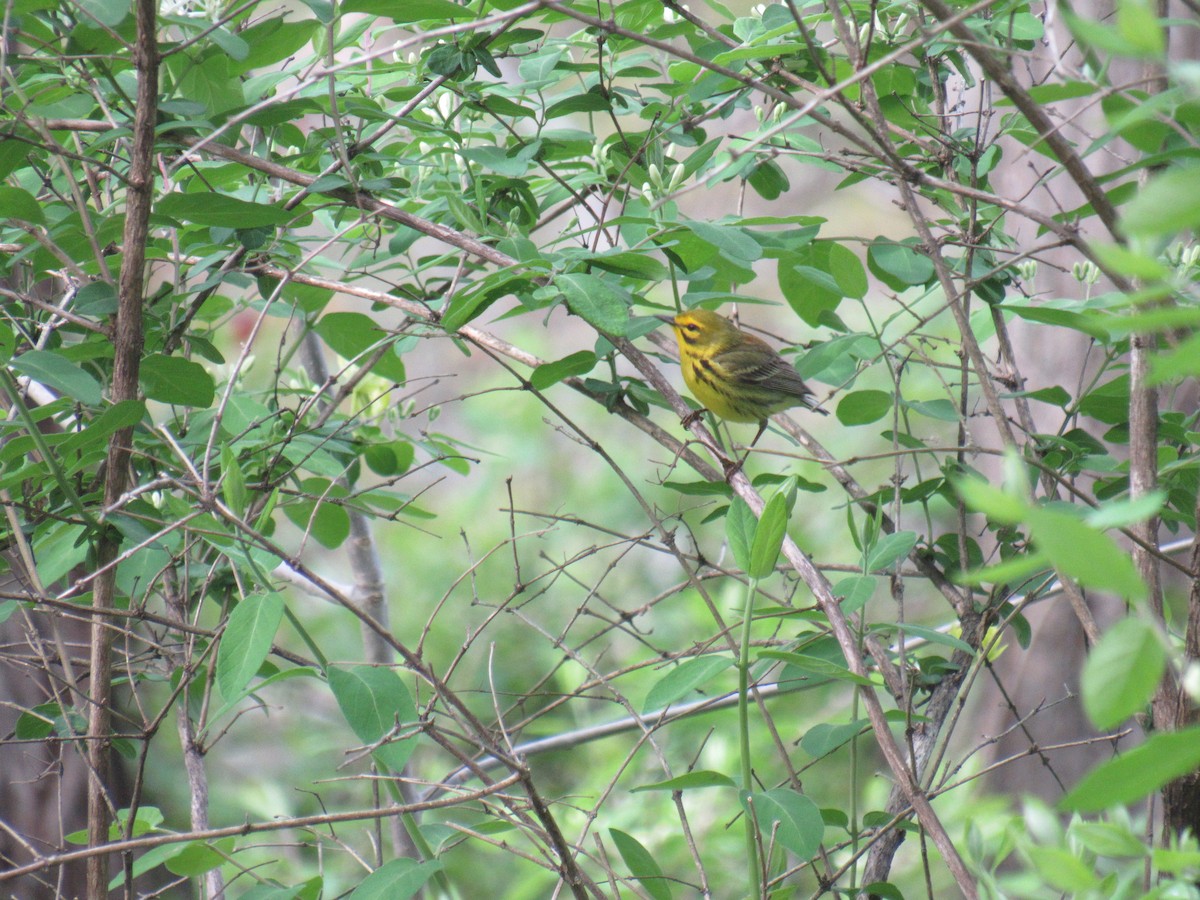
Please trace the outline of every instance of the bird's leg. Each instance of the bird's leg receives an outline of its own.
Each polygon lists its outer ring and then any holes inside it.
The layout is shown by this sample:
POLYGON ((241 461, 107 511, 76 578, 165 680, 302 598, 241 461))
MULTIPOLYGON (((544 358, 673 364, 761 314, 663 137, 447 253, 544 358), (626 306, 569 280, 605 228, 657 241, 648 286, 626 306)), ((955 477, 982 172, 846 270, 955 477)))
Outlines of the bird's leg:
MULTIPOLYGON (((725 455, 725 449, 718 422, 714 420, 711 424, 713 433, 716 439, 719 452, 718 459, 724 469, 727 480, 734 473, 740 470, 745 461, 745 457, 739 460, 731 459, 725 455)), ((682 426, 686 429, 696 422, 705 414, 710 411, 702 407, 691 411, 681 419, 682 426)), ((764 422, 755 441, 761 436, 762 430, 767 426, 764 422)))
POLYGON ((766 429, 769 421, 765 419, 760 422, 759 428, 754 438, 747 447, 744 455, 739 459, 735 461, 724 459, 722 462, 724 467, 726 480, 728 480, 733 474, 742 469, 749 456, 751 451, 766 429))
POLYGON ((768 425, 768 419, 764 418, 760 423, 755 436, 747 448, 747 457, 751 448, 752 449, 765 431, 768 425))

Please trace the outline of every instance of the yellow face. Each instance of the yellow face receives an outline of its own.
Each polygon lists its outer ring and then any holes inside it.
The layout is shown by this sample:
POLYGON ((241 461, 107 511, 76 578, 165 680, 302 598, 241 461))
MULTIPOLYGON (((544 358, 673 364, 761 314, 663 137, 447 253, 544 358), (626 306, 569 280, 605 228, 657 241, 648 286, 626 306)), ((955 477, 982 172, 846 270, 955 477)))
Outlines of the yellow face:
POLYGON ((709 310, 697 309, 679 313, 671 321, 682 355, 691 347, 702 351, 714 346, 736 341, 740 333, 729 319, 709 310))

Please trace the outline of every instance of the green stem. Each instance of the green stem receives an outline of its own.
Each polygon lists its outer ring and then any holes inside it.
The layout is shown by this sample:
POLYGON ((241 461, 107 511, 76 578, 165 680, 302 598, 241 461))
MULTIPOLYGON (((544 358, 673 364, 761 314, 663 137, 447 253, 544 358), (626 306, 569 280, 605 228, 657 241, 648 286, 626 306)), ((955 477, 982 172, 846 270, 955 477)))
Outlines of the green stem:
POLYGON ((31 416, 20 393, 17 383, 6 369, 0 369, 0 385, 14 410, 49 470, 53 479, 79 517, 89 526, 94 529, 100 524, 93 514, 85 507, 59 462, 59 457, 48 445, 42 432, 31 416))
MULTIPOLYGON (((739 692, 738 700, 740 756, 742 789, 749 801, 753 788, 750 752, 749 721, 749 682, 751 627, 754 603, 758 579, 751 577, 747 586, 738 664, 739 692)), ((745 825, 747 857, 750 869, 751 898, 762 897, 761 872, 756 831, 756 823, 752 802, 747 802, 745 825)))

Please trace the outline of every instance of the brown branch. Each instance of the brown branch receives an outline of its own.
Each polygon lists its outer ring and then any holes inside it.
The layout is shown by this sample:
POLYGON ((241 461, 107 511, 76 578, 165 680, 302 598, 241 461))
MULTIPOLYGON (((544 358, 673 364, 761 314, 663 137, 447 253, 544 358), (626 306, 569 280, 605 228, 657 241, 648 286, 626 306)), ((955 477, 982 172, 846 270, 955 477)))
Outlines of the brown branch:
MULTIPOLYGON (((113 854, 123 854, 183 842, 204 841, 291 829, 317 827, 340 822, 350 822, 387 818, 460 805, 501 792, 520 781, 520 773, 514 773, 501 780, 468 794, 398 806, 289 818, 278 818, 268 822, 250 823, 213 829, 130 839, 90 846, 84 849, 50 856, 29 864, 0 871, 0 882, 57 867, 80 860, 102 859, 113 854)), ((105 891, 95 896, 102 897, 108 896, 107 885, 105 891)))
POLYGON ((949 29, 984 72, 987 78, 997 85, 1037 131, 1039 136, 1059 160, 1112 236, 1119 241, 1116 212, 1106 195, 1071 143, 1063 136, 1044 110, 1017 81, 1000 56, 993 52, 989 43, 981 40, 964 21, 953 21, 957 14, 941 0, 921 0, 921 4, 943 23, 949 24, 949 29))
MULTIPOLYGON (((136 0, 135 11, 137 34, 132 57, 138 75, 130 169, 127 184, 122 263, 118 281, 118 307, 114 324, 114 361, 110 397, 113 403, 136 399, 143 342, 142 315, 145 255, 155 176, 153 161, 158 95, 158 56, 155 0, 136 0)), ((96 616, 91 630, 89 738, 88 747, 89 774, 87 797, 89 847, 97 847, 107 842, 110 816, 112 681, 112 631, 108 617, 96 616)), ((129 472, 133 426, 115 431, 109 439, 105 473, 104 508, 114 509, 125 492, 129 472)), ((99 611, 116 608, 116 566, 111 564, 120 552, 120 534, 110 527, 102 531, 97 542, 96 563, 105 572, 95 581, 94 606, 99 611)), ((87 884, 90 897, 107 896, 109 879, 106 856, 88 857, 87 884)))
MULTIPOLYGON (((863 686, 860 691, 879 748, 900 789, 915 811, 919 822, 933 840, 964 896, 974 898, 976 894, 974 881, 895 740, 877 693, 873 688, 863 686)), ((783 542, 783 555, 811 591, 818 606, 828 621, 851 672, 865 678, 868 670, 857 640, 840 606, 831 584, 789 536, 783 542)), ((616 345, 650 384, 660 392, 681 414, 688 409, 681 398, 647 357, 625 340, 617 340, 616 345)), ((728 480, 732 488, 751 508, 756 516, 761 514, 764 502, 741 470, 732 472, 728 480)), ((722 458, 711 436, 697 421, 690 426, 694 436, 717 458, 722 458)))

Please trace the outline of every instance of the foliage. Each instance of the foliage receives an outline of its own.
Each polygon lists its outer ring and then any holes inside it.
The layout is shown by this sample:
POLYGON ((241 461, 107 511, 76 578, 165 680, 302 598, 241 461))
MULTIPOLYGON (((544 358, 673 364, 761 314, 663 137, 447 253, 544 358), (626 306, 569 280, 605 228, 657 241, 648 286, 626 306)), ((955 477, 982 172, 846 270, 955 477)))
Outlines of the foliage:
POLYGON ((4 881, 50 889, 61 866, 88 860, 88 884, 133 893, 196 885, 245 897, 550 896, 795 896, 861 889, 880 895, 1140 896, 1147 860, 1159 893, 1184 896, 1200 864, 1193 837, 1147 841, 1138 803, 1200 765, 1192 730, 1200 595, 1174 598, 1160 573, 1168 564, 1194 580, 1196 560, 1176 562, 1160 538, 1196 528, 1196 418, 1159 401, 1199 374, 1196 149, 1200 109, 1193 69, 1172 60, 1168 22, 1143 0, 1122 0, 1111 20, 1063 9, 1058 31, 1022 0, 949 7, 942 2, 679 6, 671 0, 305 1, 301 4, 15 0, 0 116, 0 386, 8 412, 0 451, 7 672, 35 671, 42 694, 17 708, 4 744, 95 771, 87 820, 6 845, 4 881), (1033 799, 1006 809, 977 782, 992 735, 971 747, 960 712, 1000 655, 1029 645, 1036 605, 1069 602, 1094 650, 1078 677, 1095 732, 1042 758, 1105 742, 1122 749, 1048 807, 1033 799), (739 431, 693 420, 684 436, 669 339, 654 314, 735 304, 744 321, 773 326, 833 417, 777 421, 740 469, 731 464, 739 431), (1106 594, 1129 604, 1117 623, 1096 622, 1090 601, 1106 594))

